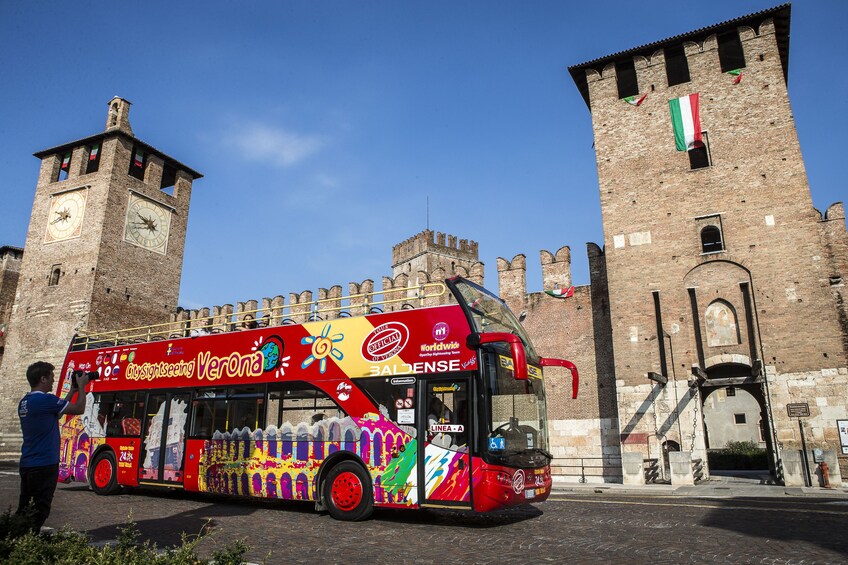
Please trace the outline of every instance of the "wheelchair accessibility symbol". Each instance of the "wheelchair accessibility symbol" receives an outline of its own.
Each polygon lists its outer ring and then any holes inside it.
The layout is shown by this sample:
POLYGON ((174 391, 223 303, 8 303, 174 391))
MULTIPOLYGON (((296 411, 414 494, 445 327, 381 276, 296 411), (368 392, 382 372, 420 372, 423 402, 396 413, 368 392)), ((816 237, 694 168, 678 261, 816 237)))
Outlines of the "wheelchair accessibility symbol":
POLYGON ((489 437, 488 440, 488 449, 491 451, 499 451, 505 449, 505 438, 501 437, 489 437))

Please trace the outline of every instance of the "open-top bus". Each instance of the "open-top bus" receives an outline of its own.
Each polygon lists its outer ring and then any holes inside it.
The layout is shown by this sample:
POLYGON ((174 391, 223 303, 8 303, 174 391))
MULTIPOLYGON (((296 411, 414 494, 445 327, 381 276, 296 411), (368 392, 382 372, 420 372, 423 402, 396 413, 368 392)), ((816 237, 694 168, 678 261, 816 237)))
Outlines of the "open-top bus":
MULTIPOLYGON (((111 494, 123 487, 159 487, 244 496, 313 501, 337 519, 358 520, 369 516, 374 506, 401 508, 437 507, 486 511, 547 498, 552 487, 543 367, 553 365, 571 369, 574 398, 577 394, 577 370, 569 361, 540 358, 524 330, 502 300, 472 282, 458 277, 405 290, 404 297, 416 292, 420 302, 451 292, 456 303, 350 317, 337 300, 328 308, 312 303, 312 321, 297 324, 273 311, 258 328, 235 332, 230 319, 223 326, 213 317, 203 323, 202 332, 186 329, 174 335, 174 324, 75 336, 64 362, 58 392, 70 391, 73 371, 98 372, 99 378, 88 384, 86 413, 65 417, 61 423, 60 481, 87 481, 96 494, 111 494), (317 319, 322 311, 335 309, 326 320, 317 319)), ((366 307, 381 304, 359 295, 366 307)))

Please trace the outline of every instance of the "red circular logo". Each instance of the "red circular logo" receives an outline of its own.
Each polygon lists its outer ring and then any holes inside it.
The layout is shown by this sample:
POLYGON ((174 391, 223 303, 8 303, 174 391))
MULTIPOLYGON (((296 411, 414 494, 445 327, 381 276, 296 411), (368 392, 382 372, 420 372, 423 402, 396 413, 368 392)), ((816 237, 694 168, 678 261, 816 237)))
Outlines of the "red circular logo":
POLYGON ((398 354, 407 343, 409 336, 409 330, 404 324, 397 322, 388 322, 377 327, 367 335, 362 344, 361 353, 364 359, 371 362, 379 362, 384 361, 398 354))

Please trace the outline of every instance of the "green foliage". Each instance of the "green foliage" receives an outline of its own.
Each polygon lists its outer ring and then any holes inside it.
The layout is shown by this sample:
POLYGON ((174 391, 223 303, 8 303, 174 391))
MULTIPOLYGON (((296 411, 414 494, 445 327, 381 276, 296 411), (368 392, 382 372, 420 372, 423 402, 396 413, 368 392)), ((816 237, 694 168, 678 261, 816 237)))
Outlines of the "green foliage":
POLYGON ((47 563, 58 565, 77 565, 81 563, 100 565, 200 565, 204 564, 229 565, 242 564, 249 547, 242 539, 213 552, 209 559, 197 556, 197 544, 211 533, 210 523, 206 524, 197 536, 183 535, 180 544, 170 548, 161 549, 149 541, 141 542, 141 533, 130 515, 128 523, 120 527, 117 544, 101 547, 92 547, 84 534, 64 529, 49 536, 42 536, 32 532, 33 521, 31 515, 14 515, 8 509, 0 518, 0 563, 13 563, 17 565, 41 565, 47 563))
POLYGON ((726 453, 748 456, 753 456, 765 453, 765 449, 759 448, 753 441, 732 441, 727 443, 723 450, 726 453))
POLYGON ((757 446, 754 442, 748 441, 741 441, 739 442, 728 442, 725 448, 717 450, 710 450, 708 453, 708 461, 710 469, 715 470, 760 470, 768 468, 767 451, 757 446))

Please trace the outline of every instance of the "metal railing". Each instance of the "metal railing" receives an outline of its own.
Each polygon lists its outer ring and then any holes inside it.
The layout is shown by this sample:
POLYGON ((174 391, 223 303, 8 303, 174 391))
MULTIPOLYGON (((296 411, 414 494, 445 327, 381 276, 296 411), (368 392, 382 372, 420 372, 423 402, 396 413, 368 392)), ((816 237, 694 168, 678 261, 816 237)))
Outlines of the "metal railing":
POLYGON ((219 313, 208 316, 109 331, 98 332, 80 331, 72 345, 72 350, 83 350, 120 345, 189 337, 195 332, 201 334, 212 334, 274 326, 291 325, 305 322, 378 313, 382 313, 386 305, 402 304, 400 310, 424 306, 426 300, 442 296, 448 291, 445 283, 437 282, 401 288, 397 288, 299 303, 292 303, 243 311, 219 313), (382 296, 381 300, 374 299, 382 296))
POLYGON ((564 458, 554 458, 551 463, 552 473, 559 476, 572 477, 577 477, 579 483, 586 483, 591 478, 616 478, 620 479, 622 477, 620 456, 606 456, 602 457, 586 457, 564 458))

